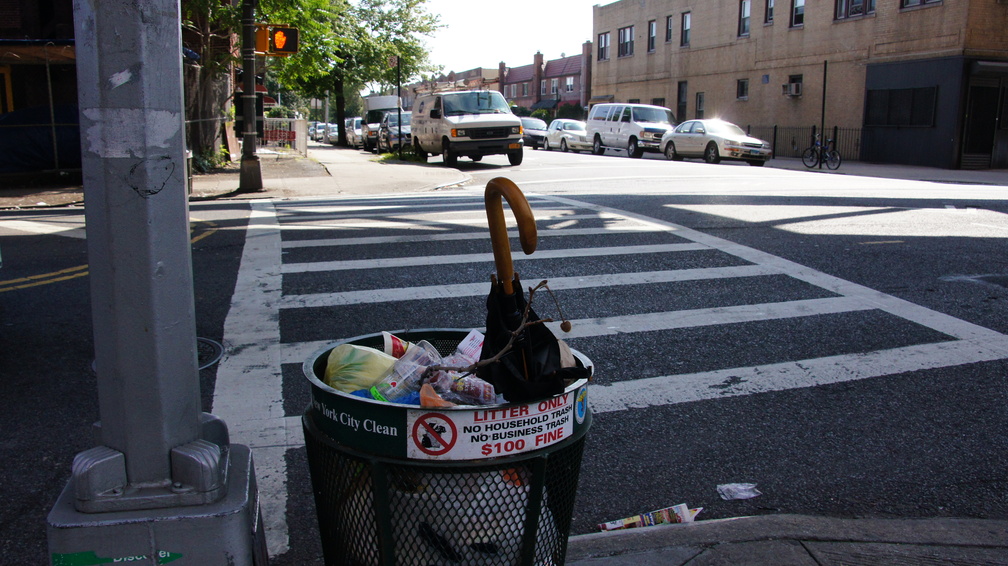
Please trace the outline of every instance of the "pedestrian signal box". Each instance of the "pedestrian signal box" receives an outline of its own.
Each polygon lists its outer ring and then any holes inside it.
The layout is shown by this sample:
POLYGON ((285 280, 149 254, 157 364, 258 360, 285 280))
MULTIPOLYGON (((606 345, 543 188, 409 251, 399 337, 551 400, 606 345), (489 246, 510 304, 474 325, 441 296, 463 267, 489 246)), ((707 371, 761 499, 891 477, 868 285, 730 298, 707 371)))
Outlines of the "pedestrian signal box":
POLYGON ((258 24, 256 31, 256 51, 263 54, 268 55, 280 56, 289 55, 297 52, 299 45, 299 32, 298 28, 287 26, 273 26, 266 24, 258 24))
POLYGON ((291 27, 272 27, 270 30, 270 52, 276 54, 291 54, 298 52, 298 29, 291 27))

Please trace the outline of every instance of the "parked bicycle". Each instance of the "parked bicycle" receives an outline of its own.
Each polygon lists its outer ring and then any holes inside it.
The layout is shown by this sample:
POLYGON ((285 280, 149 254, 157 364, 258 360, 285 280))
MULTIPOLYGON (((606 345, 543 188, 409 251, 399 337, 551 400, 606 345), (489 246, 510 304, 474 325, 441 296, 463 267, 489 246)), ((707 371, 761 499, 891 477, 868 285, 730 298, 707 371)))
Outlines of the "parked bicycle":
POLYGON ((840 154, 835 148, 835 144, 833 139, 828 139, 824 147, 820 141, 820 135, 816 133, 814 143, 803 152, 802 157, 802 161, 806 167, 812 168, 824 162, 828 168, 835 171, 840 165, 842 160, 840 154))

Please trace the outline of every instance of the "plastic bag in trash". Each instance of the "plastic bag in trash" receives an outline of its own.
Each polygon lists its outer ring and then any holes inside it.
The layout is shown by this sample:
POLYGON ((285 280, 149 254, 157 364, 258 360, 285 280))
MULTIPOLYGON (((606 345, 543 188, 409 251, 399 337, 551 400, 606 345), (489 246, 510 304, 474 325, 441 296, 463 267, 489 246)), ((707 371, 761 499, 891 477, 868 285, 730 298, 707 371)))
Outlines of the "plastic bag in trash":
MULTIPOLYGON (((396 542, 396 564, 421 566, 452 563, 490 565, 510 565, 515 563, 521 552, 529 494, 529 482, 520 478, 525 470, 511 469, 455 474, 417 474, 408 482, 393 482, 389 503, 394 512, 392 519, 396 542)), ((535 565, 555 564, 550 552, 560 549, 559 532, 545 492, 535 540, 535 565)))
POLYGON ((395 358, 375 349, 346 343, 337 346, 330 351, 324 377, 324 382, 335 389, 348 393, 371 387, 385 375, 395 362, 395 358))
POLYGON ((735 483, 731 484, 721 484, 717 486, 717 490, 722 499, 726 500, 749 499, 761 495, 761 492, 756 489, 756 484, 750 483, 735 483))

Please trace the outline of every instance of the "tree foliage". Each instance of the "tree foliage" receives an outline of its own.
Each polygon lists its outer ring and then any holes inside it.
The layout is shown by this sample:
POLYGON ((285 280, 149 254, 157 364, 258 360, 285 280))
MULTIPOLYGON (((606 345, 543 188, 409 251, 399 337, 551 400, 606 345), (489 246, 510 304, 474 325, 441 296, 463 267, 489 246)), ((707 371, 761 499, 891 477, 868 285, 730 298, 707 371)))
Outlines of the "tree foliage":
MULTIPOLYGON (((380 89, 395 84, 396 69, 389 67, 389 57, 398 56, 403 83, 432 70, 422 39, 441 27, 437 16, 426 12, 426 0, 258 0, 256 18, 257 23, 293 25, 299 29, 299 51, 287 57, 268 57, 265 72, 278 84, 307 98, 324 98, 328 92, 336 99, 337 116, 334 121, 340 124, 340 139, 346 140, 342 125, 346 98, 356 100, 363 88, 380 89)), ((206 78, 227 73, 232 63, 238 63, 237 53, 213 49, 214 44, 232 32, 240 33, 241 1, 233 3, 216 0, 184 0, 183 5, 183 27, 199 46, 191 47, 201 55, 206 78)), ((212 104, 209 100, 203 100, 203 105, 212 104)))

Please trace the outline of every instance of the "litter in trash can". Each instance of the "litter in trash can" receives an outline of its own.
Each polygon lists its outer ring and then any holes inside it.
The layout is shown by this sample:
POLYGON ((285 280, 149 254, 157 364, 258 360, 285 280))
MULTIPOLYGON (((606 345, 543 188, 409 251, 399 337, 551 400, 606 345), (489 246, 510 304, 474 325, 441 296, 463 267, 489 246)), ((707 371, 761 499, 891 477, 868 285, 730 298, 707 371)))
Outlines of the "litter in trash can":
MULTIPOLYGON (((424 408, 358 397, 327 387, 319 378, 324 372, 329 347, 305 362, 305 373, 312 385, 312 404, 302 418, 315 501, 326 564, 391 566, 457 563, 461 564, 520 565, 563 564, 569 533, 585 435, 591 422, 586 379, 573 383, 558 396, 523 404, 424 408)), ((449 355, 468 331, 439 329, 394 333, 410 343, 425 340, 449 355)), ((381 334, 350 339, 359 346, 382 348, 381 334)), ((593 364, 576 349, 572 352, 586 368, 593 364)))
POLYGON ((758 496, 763 493, 756 489, 756 484, 750 483, 734 483, 732 484, 721 484, 717 486, 717 490, 722 499, 727 500, 750 499, 758 496))

